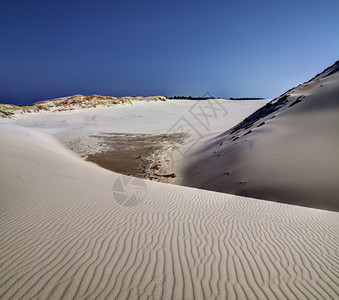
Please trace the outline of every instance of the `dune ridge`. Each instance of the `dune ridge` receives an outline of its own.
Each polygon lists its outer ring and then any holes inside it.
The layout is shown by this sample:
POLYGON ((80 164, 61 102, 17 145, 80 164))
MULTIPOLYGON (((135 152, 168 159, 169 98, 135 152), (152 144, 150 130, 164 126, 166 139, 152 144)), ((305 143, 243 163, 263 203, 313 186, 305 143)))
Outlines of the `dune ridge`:
POLYGON ((56 140, 34 130, 10 125, 3 125, 0 129, 0 155, 3 177, 1 181, 0 240, 0 299, 136 299, 197 299, 337 299, 339 295, 338 226, 338 213, 271 202, 178 186, 146 181, 147 193, 140 205, 129 207, 119 205, 113 195, 111 186, 120 175, 107 171, 74 156, 56 140))
POLYGON ((338 200, 339 188, 337 181, 339 177, 339 162, 338 158, 339 140, 338 132, 339 128, 339 60, 336 63, 310 80, 288 91, 259 109, 235 126, 210 139, 192 153, 190 161, 185 167, 182 184, 193 187, 286 203, 339 211, 339 204, 338 200))
POLYGON ((53 111, 51 112, 69 111, 81 108, 94 108, 98 106, 103 106, 108 107, 120 104, 131 104, 138 101, 164 101, 169 100, 164 96, 151 96, 145 97, 141 96, 137 96, 129 97, 131 96, 119 97, 96 95, 73 95, 73 96, 57 98, 49 100, 45 100, 36 102, 31 105, 23 106, 19 106, 11 104, 0 104, 0 117, 5 118, 14 118, 17 114, 30 113, 35 113, 43 111, 53 111))

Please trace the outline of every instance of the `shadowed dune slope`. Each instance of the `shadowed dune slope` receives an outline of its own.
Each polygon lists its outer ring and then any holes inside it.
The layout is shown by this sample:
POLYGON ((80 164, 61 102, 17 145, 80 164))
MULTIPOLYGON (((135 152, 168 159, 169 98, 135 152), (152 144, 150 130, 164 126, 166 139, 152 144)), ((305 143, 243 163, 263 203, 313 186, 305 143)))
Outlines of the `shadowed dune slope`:
POLYGON ((84 162, 62 147, 56 139, 40 132, 18 126, 2 125, 0 129, 1 190, 0 211, 0 299, 254 299, 338 299, 339 291, 337 250, 339 245, 338 235, 338 213, 287 205, 178 186, 145 181, 146 192, 139 205, 129 207, 119 205, 115 199, 113 185, 121 176, 84 162))
POLYGON ((286 203, 339 211, 339 187, 338 183, 339 173, 339 61, 309 81, 288 91, 251 115, 242 122, 224 133, 210 140, 193 154, 192 162, 186 167, 184 184, 189 186, 286 203))

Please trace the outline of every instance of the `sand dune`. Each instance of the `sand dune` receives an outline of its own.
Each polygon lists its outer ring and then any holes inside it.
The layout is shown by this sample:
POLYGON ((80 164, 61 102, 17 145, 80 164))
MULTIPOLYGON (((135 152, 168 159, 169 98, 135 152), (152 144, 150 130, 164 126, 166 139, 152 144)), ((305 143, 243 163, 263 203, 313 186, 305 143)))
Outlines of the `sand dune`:
POLYGON ((74 95, 72 96, 47 100, 36 102, 31 105, 25 106, 20 106, 9 104, 0 104, 0 118, 14 118, 21 114, 43 112, 49 111, 54 112, 69 111, 86 108, 85 109, 100 107, 108 107, 120 105, 125 104, 130 104, 135 103, 139 101, 143 101, 147 102, 152 101, 164 101, 169 100, 163 96, 154 96, 144 97, 140 96, 128 97, 118 97, 95 95, 88 96, 80 95, 74 95))
MULTIPOLYGON (((111 107, 81 108, 67 112, 68 106, 57 106, 67 111, 43 111, 36 113, 17 114, 13 119, 0 119, 0 124, 18 125, 38 130, 53 135, 58 139, 69 149, 83 157, 97 161, 97 159, 92 159, 94 154, 108 153, 114 155, 111 150, 127 150, 109 139, 114 135, 126 136, 123 142, 129 150, 133 143, 127 142, 127 134, 132 136, 139 134, 141 139, 143 134, 152 135, 156 139, 156 135, 169 134, 174 135, 186 133, 190 136, 182 146, 183 150, 179 152, 172 151, 174 155, 179 154, 174 163, 168 164, 164 162, 172 157, 166 156, 176 144, 171 141, 162 145, 165 150, 163 155, 159 153, 162 168, 156 173, 165 174, 177 173, 176 178, 167 178, 161 177, 160 180, 173 182, 181 181, 180 173, 183 157, 182 153, 188 148, 196 147, 206 139, 234 126, 244 118, 266 104, 269 100, 235 101, 220 99, 208 101, 176 100, 160 101, 136 101, 133 105, 127 104, 117 104, 111 107)), ((145 155, 145 151, 138 151, 142 153, 132 153, 136 157, 142 155, 144 160, 149 160, 145 155)), ((124 170, 126 174, 139 174, 139 171, 124 170)), ((120 173, 122 168, 110 168, 120 173)), ((154 174, 147 174, 153 177, 159 177, 154 174)), ((153 156, 158 156, 153 153, 151 160, 155 160, 153 156)), ((107 160, 107 168, 111 162, 107 160)))
POLYGON ((194 152, 184 173, 184 180, 183 184, 194 187, 287 203, 339 211, 339 187, 338 183, 339 173, 339 135, 339 61, 311 80, 287 92, 254 113, 236 126, 208 141, 194 152))
MULTIPOLYGON (((339 295, 338 226, 338 213, 271 202, 178 186, 140 180, 138 187, 139 205, 129 206, 119 204, 114 184, 122 178, 127 185, 129 179, 85 162, 64 148, 55 138, 32 129, 6 124, 0 127, 1 192, 0 229, 0 299, 227 299, 337 299, 339 295)), ((131 186, 125 185, 127 195, 131 186)))

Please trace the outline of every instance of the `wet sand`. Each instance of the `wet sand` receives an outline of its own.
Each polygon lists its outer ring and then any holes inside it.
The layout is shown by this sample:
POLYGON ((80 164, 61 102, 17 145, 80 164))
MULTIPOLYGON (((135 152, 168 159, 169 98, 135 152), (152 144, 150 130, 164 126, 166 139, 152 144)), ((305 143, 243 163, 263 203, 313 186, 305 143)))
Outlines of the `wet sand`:
POLYGON ((99 145, 104 145, 107 150, 87 155, 86 160, 95 163, 103 168, 122 174, 142 178, 147 178, 153 180, 161 180, 161 178, 174 178, 176 173, 163 173, 159 172, 162 167, 160 156, 166 152, 176 148, 178 145, 182 144, 187 136, 185 133, 165 134, 156 135, 146 134, 112 133, 104 133, 106 134, 91 136, 101 141, 99 145))

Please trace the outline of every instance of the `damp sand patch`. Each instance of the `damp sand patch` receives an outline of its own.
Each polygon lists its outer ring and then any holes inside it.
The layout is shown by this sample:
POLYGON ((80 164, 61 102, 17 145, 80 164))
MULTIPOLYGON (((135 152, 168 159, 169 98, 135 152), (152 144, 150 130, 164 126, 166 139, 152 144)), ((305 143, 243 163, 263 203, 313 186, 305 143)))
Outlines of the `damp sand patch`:
POLYGON ((176 149, 182 144, 189 135, 186 133, 162 134, 158 135, 144 134, 116 133, 102 133, 104 134, 90 136, 99 140, 98 146, 105 148, 100 152, 88 154, 86 160, 94 163, 106 169, 122 174, 132 176, 139 178, 148 179, 159 181, 166 181, 167 178, 172 178, 176 177, 176 173, 166 173, 162 172, 164 163, 163 158, 165 154, 176 149))

